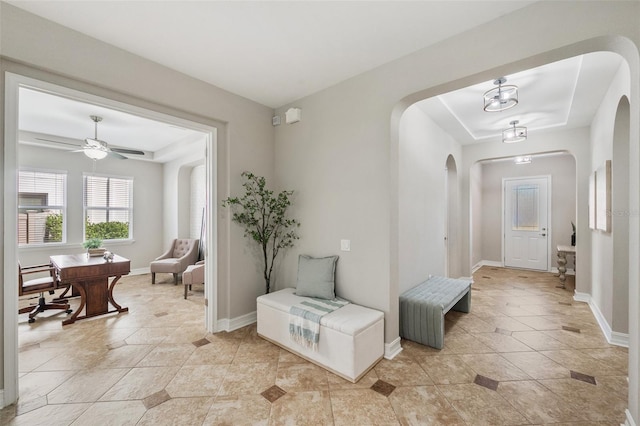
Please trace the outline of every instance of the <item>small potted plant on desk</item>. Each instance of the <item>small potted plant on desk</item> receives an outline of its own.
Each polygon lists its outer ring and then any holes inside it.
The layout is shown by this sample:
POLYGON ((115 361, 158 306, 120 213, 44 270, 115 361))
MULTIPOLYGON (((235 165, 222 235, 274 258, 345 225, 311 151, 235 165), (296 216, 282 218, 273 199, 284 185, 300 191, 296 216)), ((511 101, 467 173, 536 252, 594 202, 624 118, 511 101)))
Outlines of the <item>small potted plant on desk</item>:
POLYGON ((83 243, 83 247, 87 249, 87 253, 89 257, 103 256, 106 248, 101 248, 102 240, 98 238, 90 238, 83 243))

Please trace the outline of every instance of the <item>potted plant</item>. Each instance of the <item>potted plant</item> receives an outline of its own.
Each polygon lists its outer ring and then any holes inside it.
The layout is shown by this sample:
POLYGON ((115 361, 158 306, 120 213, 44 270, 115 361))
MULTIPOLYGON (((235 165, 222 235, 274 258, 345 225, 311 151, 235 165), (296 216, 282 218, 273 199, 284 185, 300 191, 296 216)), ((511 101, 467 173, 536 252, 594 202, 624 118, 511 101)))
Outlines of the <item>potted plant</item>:
POLYGON ((92 257, 97 256, 102 256, 106 249, 102 248, 101 249, 102 241, 100 238, 90 238, 83 243, 83 247, 88 250, 87 251, 88 256, 92 257))
POLYGON ((294 191, 283 191, 276 195, 270 190, 266 189, 266 178, 247 172, 243 172, 245 194, 240 197, 230 197, 222 201, 223 208, 229 206, 233 208, 232 220, 244 227, 245 235, 260 245, 262 252, 263 275, 266 285, 266 293, 269 293, 271 288, 270 283, 274 262, 280 250, 293 246, 295 240, 299 238, 295 231, 299 224, 298 220, 287 218, 287 209, 291 203, 290 198, 294 191))

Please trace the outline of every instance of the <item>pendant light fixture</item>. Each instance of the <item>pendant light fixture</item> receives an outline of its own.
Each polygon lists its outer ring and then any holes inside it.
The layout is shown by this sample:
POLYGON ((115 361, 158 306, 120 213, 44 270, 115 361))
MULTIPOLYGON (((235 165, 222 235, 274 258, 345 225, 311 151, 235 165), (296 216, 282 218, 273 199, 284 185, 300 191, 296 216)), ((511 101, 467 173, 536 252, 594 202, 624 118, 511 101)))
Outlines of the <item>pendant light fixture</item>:
POLYGON ((484 111, 489 112, 497 112, 506 110, 518 105, 518 88, 514 85, 503 85, 508 80, 504 77, 495 80, 494 84, 498 86, 484 93, 484 111))
POLYGON ((512 143, 519 142, 523 141, 527 139, 527 128, 523 126, 516 126, 519 122, 518 120, 514 120, 509 123, 512 127, 507 128, 502 131, 502 143, 512 143))

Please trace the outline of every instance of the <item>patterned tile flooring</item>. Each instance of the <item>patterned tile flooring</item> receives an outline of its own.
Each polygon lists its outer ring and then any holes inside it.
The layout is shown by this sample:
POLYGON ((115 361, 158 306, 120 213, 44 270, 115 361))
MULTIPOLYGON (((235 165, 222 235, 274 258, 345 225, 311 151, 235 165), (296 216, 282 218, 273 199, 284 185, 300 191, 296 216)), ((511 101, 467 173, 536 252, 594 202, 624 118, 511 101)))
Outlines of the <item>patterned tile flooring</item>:
POLYGON ((444 425, 552 424, 611 425, 623 423, 627 403, 627 350, 607 344, 587 304, 572 301, 572 290, 557 289, 558 279, 552 274, 484 267, 474 275, 471 314, 447 313, 445 347, 440 351, 404 340, 402 352, 392 360, 384 360, 354 385, 256 336, 255 324, 230 333, 207 334, 203 328, 203 293, 194 288, 188 300, 182 298, 182 285, 173 286, 170 277, 152 286, 148 275, 125 277, 114 292, 117 301, 130 309, 130 313, 98 317, 61 328, 64 313, 46 312, 32 324, 21 314, 19 328, 20 401, 0 411, 1 425, 215 425, 227 424, 444 425))

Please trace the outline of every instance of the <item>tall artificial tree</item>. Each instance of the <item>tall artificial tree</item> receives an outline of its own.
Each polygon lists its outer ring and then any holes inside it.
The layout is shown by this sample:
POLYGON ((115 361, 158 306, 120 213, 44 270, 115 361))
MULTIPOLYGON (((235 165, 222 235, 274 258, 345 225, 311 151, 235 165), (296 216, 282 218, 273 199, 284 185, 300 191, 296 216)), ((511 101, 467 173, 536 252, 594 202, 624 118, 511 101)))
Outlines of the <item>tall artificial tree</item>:
POLYGON ((266 178, 244 171, 241 176, 245 179, 243 186, 246 192, 240 197, 229 197, 223 201, 223 207, 232 207, 232 220, 244 227, 244 235, 259 244, 262 250, 263 262, 263 274, 266 284, 266 294, 271 291, 271 277, 275 260, 281 249, 292 247, 295 240, 299 239, 296 230, 300 225, 298 221, 287 217, 287 210, 291 203, 291 197, 294 191, 282 191, 276 195, 270 190, 266 188, 266 178))

